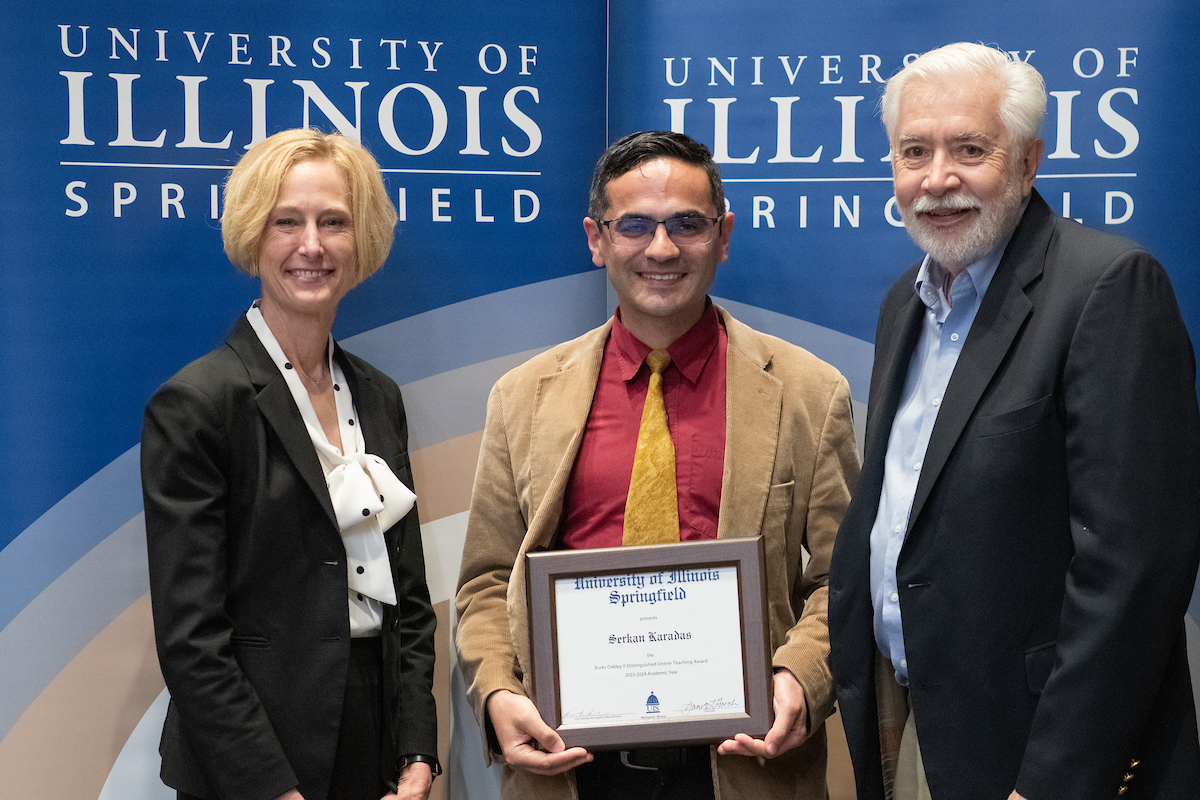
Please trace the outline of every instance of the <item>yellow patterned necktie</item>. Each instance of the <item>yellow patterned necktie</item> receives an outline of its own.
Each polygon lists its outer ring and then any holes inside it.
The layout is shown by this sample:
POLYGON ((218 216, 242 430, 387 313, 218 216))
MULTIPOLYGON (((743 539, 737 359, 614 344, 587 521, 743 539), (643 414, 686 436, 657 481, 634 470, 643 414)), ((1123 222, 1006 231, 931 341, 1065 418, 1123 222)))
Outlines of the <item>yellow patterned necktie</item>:
POLYGON ((670 356, 666 350, 653 350, 646 359, 651 372, 639 430, 628 496, 624 515, 623 546, 671 543, 680 541, 674 446, 669 433, 662 391, 662 373, 670 363, 670 356))

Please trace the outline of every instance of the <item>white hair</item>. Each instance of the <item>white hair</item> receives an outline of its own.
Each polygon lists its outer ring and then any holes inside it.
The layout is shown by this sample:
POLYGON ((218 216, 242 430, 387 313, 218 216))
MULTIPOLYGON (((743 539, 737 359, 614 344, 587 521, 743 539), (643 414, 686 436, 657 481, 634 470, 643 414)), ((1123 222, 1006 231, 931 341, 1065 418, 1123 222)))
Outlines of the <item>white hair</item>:
POLYGON ((901 96, 908 82, 914 79, 931 84, 935 93, 937 84, 952 81, 978 81, 990 78, 1000 81, 1002 88, 1002 98, 999 110, 1001 121, 1011 140, 1018 146, 1037 138, 1047 102, 1044 79, 1033 66, 994 47, 973 43, 961 42, 944 46, 921 55, 887 81, 881 104, 882 117, 890 142, 894 137, 901 96))

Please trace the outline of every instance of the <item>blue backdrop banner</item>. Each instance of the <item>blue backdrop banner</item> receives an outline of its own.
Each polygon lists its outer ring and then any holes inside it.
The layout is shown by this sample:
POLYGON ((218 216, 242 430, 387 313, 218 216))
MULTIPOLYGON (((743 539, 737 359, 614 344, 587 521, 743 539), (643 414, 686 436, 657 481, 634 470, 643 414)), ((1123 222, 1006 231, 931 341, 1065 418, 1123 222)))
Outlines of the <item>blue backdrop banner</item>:
MULTIPOLYGON (((459 798, 496 796, 495 776, 484 769, 477 729, 451 667, 451 606, 488 389, 499 375, 537 351, 601 323, 610 309, 603 274, 592 266, 582 229, 592 166, 606 144, 635 129, 681 130, 709 145, 721 167, 737 231, 712 293, 742 320, 810 349, 846 373, 862 420, 879 301, 897 276, 920 255, 900 225, 878 105, 884 81, 916 54, 958 39, 996 44, 1040 69, 1050 95, 1037 188, 1059 214, 1135 239, 1166 266, 1193 338, 1200 335, 1200 224, 1200 72, 1194 68, 1200 5, 1182 0, 1062 2, 850 2, 529 2, 290 3, 64 0, 11 8, 0 36, 2 265, 0 277, 0 607, 0 782, 15 797, 82 795, 125 800, 165 799, 155 751, 165 703, 150 624, 138 463, 142 409, 156 386, 217 344, 258 293, 258 282, 236 272, 222 252, 219 227, 223 180, 247 147, 278 130, 308 125, 354 137, 375 153, 400 216, 395 247, 384 269, 345 297, 333 335, 401 383, 406 403, 431 590, 440 618, 437 688, 447 777, 434 791, 459 798)), ((1187 624, 1195 649, 1200 647, 1195 598, 1187 624)))

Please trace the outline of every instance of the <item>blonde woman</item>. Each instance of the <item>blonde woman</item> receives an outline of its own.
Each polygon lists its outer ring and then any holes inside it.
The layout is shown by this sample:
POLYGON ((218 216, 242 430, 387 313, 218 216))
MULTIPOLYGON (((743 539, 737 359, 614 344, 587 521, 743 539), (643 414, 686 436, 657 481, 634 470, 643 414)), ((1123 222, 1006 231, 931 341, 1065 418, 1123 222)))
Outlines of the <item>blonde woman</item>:
POLYGON ((162 779, 183 798, 266 800, 365 800, 425 798, 438 767, 432 682, 435 616, 430 604, 407 445, 406 419, 399 389, 390 378, 338 347, 330 335, 340 299, 385 262, 397 218, 372 155, 343 136, 294 129, 269 137, 250 149, 228 177, 222 231, 226 253, 235 266, 261 280, 261 298, 238 320, 224 345, 187 366, 160 388, 147 406, 142 441, 142 471, 155 633, 161 667, 171 698, 161 744, 162 779))

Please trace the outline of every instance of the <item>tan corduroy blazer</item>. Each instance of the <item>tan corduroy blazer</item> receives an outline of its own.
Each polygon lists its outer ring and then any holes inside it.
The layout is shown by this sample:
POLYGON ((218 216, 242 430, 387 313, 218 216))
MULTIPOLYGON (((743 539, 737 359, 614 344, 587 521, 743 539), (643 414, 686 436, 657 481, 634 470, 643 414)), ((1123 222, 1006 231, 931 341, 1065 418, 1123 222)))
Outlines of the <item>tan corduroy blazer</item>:
MULTIPOLYGON (((826 741, 822 723, 832 709, 827 620, 827 574, 834 538, 858 472, 848 384, 835 369, 798 347, 745 326, 720 309, 728 333, 726 450, 717 537, 765 536, 770 634, 774 665, 792 670, 804 688, 813 733, 802 746, 760 766, 757 759, 713 754, 716 798, 825 798, 826 741), (801 569, 802 550, 810 555, 805 569, 801 569)), ((470 698, 484 734, 487 758, 501 760, 485 714, 485 699, 499 688, 530 695, 529 647, 524 566, 525 552, 549 545, 558 527, 566 489, 586 423, 611 322, 541 354, 501 378, 491 392, 472 500, 456 601, 458 657, 470 698)), ((510 799, 576 798, 573 773, 546 778, 506 768, 503 795, 510 799)))

